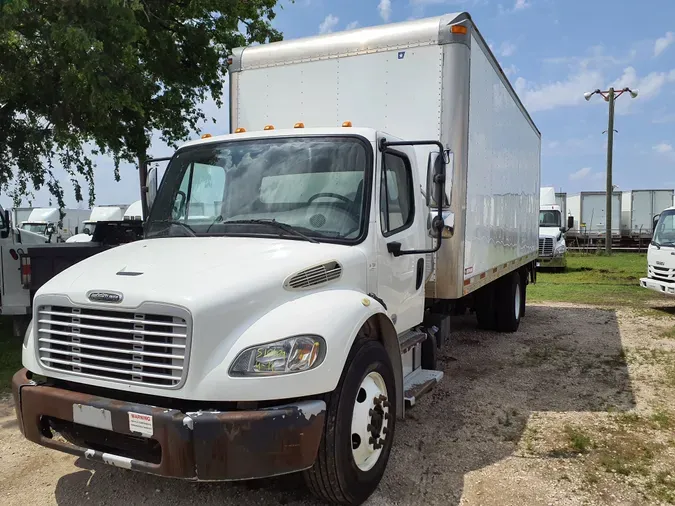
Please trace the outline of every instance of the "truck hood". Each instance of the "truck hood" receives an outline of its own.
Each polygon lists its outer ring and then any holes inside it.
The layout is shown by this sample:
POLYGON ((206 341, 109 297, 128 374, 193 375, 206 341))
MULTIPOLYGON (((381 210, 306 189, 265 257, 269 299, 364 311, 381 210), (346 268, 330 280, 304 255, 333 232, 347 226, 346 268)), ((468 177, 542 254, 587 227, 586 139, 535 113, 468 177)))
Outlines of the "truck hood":
POLYGON ((36 295, 49 294, 67 295, 75 304, 92 305, 85 295, 91 290, 123 293, 123 301, 114 307, 133 308, 148 301, 178 305, 195 312, 247 298, 247 303, 270 301, 277 295, 291 299, 291 292, 283 289, 283 282, 287 277, 303 269, 334 260, 343 264, 342 277, 334 283, 365 290, 366 256, 357 248, 341 245, 290 240, 262 238, 217 237, 184 237, 143 240, 116 247, 88 258, 70 267, 43 285, 36 295))
POLYGON ((560 229, 556 227, 540 227, 539 230, 539 237, 543 238, 547 237, 551 237, 555 241, 558 236, 560 233, 560 229))
POLYGON ((670 269, 675 269, 675 247, 667 246, 663 246, 659 249, 651 243, 648 250, 648 264, 650 268, 655 266, 670 269))

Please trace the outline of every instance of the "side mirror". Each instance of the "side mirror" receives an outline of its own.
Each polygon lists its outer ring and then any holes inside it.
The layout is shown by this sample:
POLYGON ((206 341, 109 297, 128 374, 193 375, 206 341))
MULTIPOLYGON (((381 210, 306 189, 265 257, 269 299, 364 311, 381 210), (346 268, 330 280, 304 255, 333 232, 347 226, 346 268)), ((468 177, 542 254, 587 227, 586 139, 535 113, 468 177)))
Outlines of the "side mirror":
POLYGON ((566 233, 568 229, 567 227, 560 227, 559 229, 561 233, 566 233))
POLYGON ((568 216, 567 221, 567 230, 570 230, 574 228, 574 217, 572 216, 568 216))
POLYGON ((656 228, 660 219, 660 214, 653 216, 652 227, 652 238, 656 230, 656 228))
POLYGON ((2 239, 6 239, 9 235, 10 231, 10 219, 9 210, 5 210, 4 212, 3 219, 3 227, 1 233, 0 231, 0 236, 2 239))
POLYGON ((157 192, 157 168, 152 166, 149 170, 147 174, 147 179, 146 183, 147 187, 147 201, 148 213, 152 208, 157 192))
POLYGON ((427 171, 426 190, 425 192, 427 205, 429 207, 438 207, 437 198, 439 191, 439 185, 444 190, 443 201, 443 207, 449 206, 447 186, 448 186, 448 181, 452 181, 453 165, 453 155, 449 150, 445 150, 442 154, 438 152, 432 152, 429 154, 427 171), (440 184, 435 181, 436 177, 445 173, 445 184, 440 184))

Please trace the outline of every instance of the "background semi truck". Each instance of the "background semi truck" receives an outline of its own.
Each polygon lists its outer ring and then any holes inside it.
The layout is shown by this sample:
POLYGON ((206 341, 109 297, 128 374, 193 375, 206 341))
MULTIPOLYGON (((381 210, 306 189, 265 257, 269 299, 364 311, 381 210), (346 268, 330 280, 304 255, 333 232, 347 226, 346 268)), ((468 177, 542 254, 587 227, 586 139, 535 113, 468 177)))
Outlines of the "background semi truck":
POLYGON ((121 221, 124 219, 124 213, 128 206, 124 205, 101 205, 93 208, 87 219, 82 222, 82 226, 79 233, 68 238, 65 242, 90 242, 95 231, 96 225, 98 222, 121 221))
POLYGON ((66 240, 80 231, 83 223, 90 214, 90 210, 76 209, 63 209, 63 218, 58 208, 34 208, 31 212, 27 220, 20 223, 20 229, 25 230, 43 235, 48 238, 53 242, 61 242, 66 240))
POLYGON ((564 270, 567 262, 566 253, 565 233, 567 230, 563 212, 558 202, 557 194, 554 187, 542 187, 540 193, 539 230, 539 253, 537 261, 537 267, 547 269, 564 270))
POLYGON ((524 313, 527 283, 534 279, 538 242, 540 134, 468 14, 462 13, 235 50, 230 60, 230 134, 185 143, 171 159, 158 189, 155 169, 140 168, 146 239, 113 248, 85 259, 47 281, 35 294, 33 320, 24 340, 23 368, 12 379, 20 427, 29 441, 120 467, 191 480, 249 479, 303 471, 308 487, 326 502, 360 505, 378 485, 389 459, 397 419, 444 375, 436 366, 436 351, 449 337, 449 315, 475 310, 481 327, 507 332, 516 331, 524 313))
POLYGON ((639 279, 641 286, 661 293, 675 296, 675 205, 669 207, 656 216, 653 236, 648 249, 648 268, 647 277, 639 279))

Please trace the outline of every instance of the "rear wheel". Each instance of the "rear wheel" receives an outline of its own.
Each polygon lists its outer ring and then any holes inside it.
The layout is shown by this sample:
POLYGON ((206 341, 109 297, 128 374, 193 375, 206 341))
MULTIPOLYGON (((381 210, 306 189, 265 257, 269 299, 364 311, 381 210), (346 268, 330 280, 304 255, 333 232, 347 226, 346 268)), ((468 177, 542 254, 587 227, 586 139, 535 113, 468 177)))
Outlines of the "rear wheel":
POLYGON ((522 293, 522 278, 518 272, 513 272, 500 279, 498 283, 497 308, 497 330, 501 332, 514 332, 518 329, 521 317, 522 303, 523 298, 522 293))
POLYGON ((327 409, 325 427, 316 462, 312 468, 304 472, 306 482, 311 491, 320 498, 332 504, 354 505, 363 503, 378 486, 384 472, 392 447, 396 417, 396 395, 393 368, 384 347, 379 341, 358 339, 350 352, 345 369, 336 390, 326 396, 327 409))

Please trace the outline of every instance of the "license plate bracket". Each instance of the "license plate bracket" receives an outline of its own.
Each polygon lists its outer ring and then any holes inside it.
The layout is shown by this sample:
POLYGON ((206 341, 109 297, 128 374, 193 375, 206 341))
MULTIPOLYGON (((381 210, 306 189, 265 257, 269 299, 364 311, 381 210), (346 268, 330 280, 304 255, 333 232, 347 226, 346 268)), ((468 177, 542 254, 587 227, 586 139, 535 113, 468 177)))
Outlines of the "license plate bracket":
POLYGON ((105 409, 87 405, 79 404, 73 404, 73 422, 83 425, 112 431, 112 423, 111 412, 105 409))

